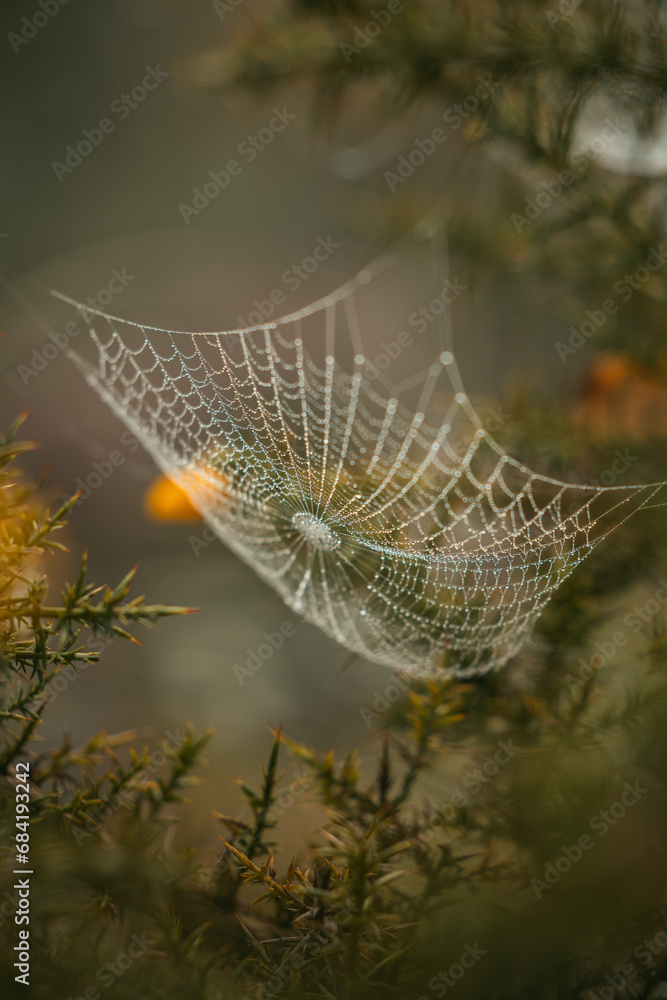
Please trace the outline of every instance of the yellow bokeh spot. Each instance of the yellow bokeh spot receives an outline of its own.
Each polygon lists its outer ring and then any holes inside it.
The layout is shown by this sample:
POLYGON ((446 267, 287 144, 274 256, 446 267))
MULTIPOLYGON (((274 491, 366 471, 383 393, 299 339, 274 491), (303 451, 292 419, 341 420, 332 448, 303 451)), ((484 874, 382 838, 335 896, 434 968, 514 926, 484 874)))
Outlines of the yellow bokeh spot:
POLYGON ((149 486, 144 496, 144 510, 151 519, 162 521, 192 521, 201 520, 200 515, 191 502, 185 490, 171 480, 163 476, 159 476, 149 486))

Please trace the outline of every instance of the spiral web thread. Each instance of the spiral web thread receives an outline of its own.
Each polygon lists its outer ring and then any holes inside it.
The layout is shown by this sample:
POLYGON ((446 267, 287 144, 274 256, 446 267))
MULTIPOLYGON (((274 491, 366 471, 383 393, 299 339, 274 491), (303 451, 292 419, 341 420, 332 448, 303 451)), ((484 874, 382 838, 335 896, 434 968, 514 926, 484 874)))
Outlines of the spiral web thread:
POLYGON ((409 410, 395 394, 382 395, 363 351, 356 304, 358 293, 397 260, 389 253, 332 294, 290 316, 253 328, 211 333, 174 332, 127 322, 54 294, 80 309, 99 354, 96 368, 74 355, 89 382, 142 442, 164 473, 180 485, 221 539, 279 593, 289 607, 355 653, 376 662, 417 675, 451 672, 463 677, 500 667, 521 647, 553 591, 615 526, 650 500, 661 486, 612 487, 574 486, 537 474, 509 457, 486 430, 464 390, 451 345, 448 315, 440 316, 440 351, 426 372, 417 411, 409 410), (425 413, 436 386, 448 401, 438 420, 429 421, 425 413), (348 372, 337 358, 351 354, 348 372))

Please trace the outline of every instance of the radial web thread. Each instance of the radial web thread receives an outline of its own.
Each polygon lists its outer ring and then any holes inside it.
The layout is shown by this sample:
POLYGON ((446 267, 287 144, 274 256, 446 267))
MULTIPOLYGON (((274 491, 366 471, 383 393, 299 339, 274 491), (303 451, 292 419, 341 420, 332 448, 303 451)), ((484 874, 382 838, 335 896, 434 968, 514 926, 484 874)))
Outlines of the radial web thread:
POLYGON ((446 330, 428 371, 416 410, 408 409, 396 395, 382 394, 364 356, 356 296, 396 261, 388 254, 334 293, 295 314, 259 327, 212 333, 174 332, 130 323, 57 295, 78 308, 99 351, 96 367, 75 356, 87 379, 143 444, 164 473, 180 485, 219 537, 280 594, 289 607, 349 649, 370 660, 417 675, 453 673, 465 677, 502 666, 521 647, 553 591, 618 523, 649 501, 660 485, 610 488, 566 484, 531 471, 506 454, 484 427, 464 390, 446 330), (426 412, 435 387, 447 401, 435 421, 426 412))

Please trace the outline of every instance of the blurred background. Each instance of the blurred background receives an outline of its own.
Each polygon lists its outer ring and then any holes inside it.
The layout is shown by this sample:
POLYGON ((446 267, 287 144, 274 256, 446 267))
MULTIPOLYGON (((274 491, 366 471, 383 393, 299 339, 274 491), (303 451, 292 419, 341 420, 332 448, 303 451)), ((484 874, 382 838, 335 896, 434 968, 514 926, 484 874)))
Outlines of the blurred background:
MULTIPOLYGON (((139 635, 141 645, 111 642, 100 661, 58 695, 41 735, 50 744, 66 729, 76 742, 93 730, 150 727, 156 739, 186 719, 216 729, 203 784, 195 792, 203 830, 210 807, 232 813, 237 806, 231 777, 253 778, 271 740, 267 726, 280 724, 294 739, 342 753, 369 733, 362 713, 394 680, 384 668, 355 660, 306 623, 296 622, 277 597, 197 522, 158 519, 145 498, 158 471, 48 335, 64 329, 77 313, 45 294, 50 287, 126 318, 177 329, 214 330, 238 327, 278 288, 284 295, 274 314, 291 312, 346 281, 447 190, 479 221, 505 205, 494 252, 509 259, 517 234, 504 192, 515 182, 513 161, 471 144, 454 130, 418 172, 393 188, 386 175, 418 136, 428 136, 442 120, 442 106, 424 99, 416 109, 381 121, 370 94, 351 102, 342 129, 326 131, 301 87, 250 99, 244 94, 214 93, 205 85, 215 63, 207 54, 234 41, 272 9, 243 2, 235 6, 192 0, 73 0, 24 38, 27 3, 4 0, 2 14, 4 55, 0 61, 4 131, 1 165, 0 245, 2 326, 0 400, 3 427, 24 407, 32 408, 26 433, 41 444, 25 463, 35 476, 47 466, 54 498, 72 494, 113 451, 121 454, 111 474, 75 507, 64 539, 71 551, 50 574, 56 583, 74 575, 81 550, 89 548, 92 580, 112 584, 138 561, 137 591, 155 602, 198 607, 201 613, 139 635), (235 156, 240 144, 265 126, 278 107, 297 117, 203 209, 185 221, 181 207, 235 156), (233 667, 287 621, 297 629, 257 675, 240 684, 233 667), (337 249, 298 288, 288 287, 283 276, 310 255, 320 239, 333 241, 337 249), (63 171, 67 153, 108 117, 115 126, 81 162, 63 171), (111 109, 153 69, 165 79, 126 113, 111 109)), ((497 409, 500 396, 523 379, 567 404, 578 387, 586 351, 563 365, 553 346, 570 335, 568 316, 552 309, 553 290, 537 284, 527 268, 498 271, 488 246, 474 258, 453 256, 449 271, 467 285, 455 312, 455 343, 465 383, 489 418, 511 426, 520 416, 497 409)), ((365 331, 370 356, 405 327, 405 311, 378 303, 378 323, 365 331)), ((398 382, 421 370, 438 348, 434 328, 423 335, 387 378, 398 382)), ((283 826, 309 827, 311 819, 292 809, 283 826)), ((70 346, 85 353, 84 332, 70 346)))
MULTIPOLYGON (((46 751, 70 734, 76 747, 94 732, 139 730, 131 745, 179 742, 185 720, 214 731, 191 809, 166 805, 184 821, 176 837, 145 802, 128 824, 112 815, 82 852, 67 831, 71 816, 36 793, 34 912, 35 997, 82 996, 102 962, 126 948, 124 934, 160 928, 160 945, 118 987, 129 998, 232 995, 238 969, 253 996, 267 996, 260 984, 311 932, 291 910, 292 897, 251 908, 232 864, 194 872, 221 845, 211 811, 248 818, 235 777, 255 787, 272 746, 271 726, 339 761, 358 746, 364 772, 358 788, 345 767, 333 783, 328 763, 313 762, 328 809, 309 807, 303 762, 282 751, 277 870, 291 880, 290 859, 312 867, 312 925, 349 910, 356 918, 331 934, 331 952, 310 955, 303 986, 350 998, 440 996, 432 982, 475 940, 490 953, 455 995, 582 1000, 640 995, 652 1000, 667 995, 667 946, 647 974, 635 946, 666 925, 667 719, 665 600, 667 529, 664 506, 643 510, 611 535, 553 595, 528 642, 511 663, 460 688, 414 681, 408 695, 396 673, 354 657, 300 620, 167 489, 149 457, 82 377, 67 352, 96 357, 77 311, 48 289, 141 324, 192 331, 229 329, 295 311, 339 286, 426 219, 436 219, 447 232, 449 278, 462 289, 453 306, 454 344, 463 380, 486 427, 512 455, 556 479, 611 487, 666 480, 667 356, 663 343, 667 290, 667 77, 665 5, 661 0, 413 0, 379 32, 376 0, 3 0, 0 39, 4 140, 0 156, 0 428, 30 408, 22 433, 40 445, 16 464, 46 484, 53 507, 83 488, 61 537, 69 550, 43 562, 54 594, 77 574, 81 551, 89 550, 90 580, 113 586, 138 563, 133 595, 199 610, 135 632, 140 642, 111 641, 77 679, 61 669, 39 736, 46 751), (324 883, 305 845, 323 823, 338 871, 324 883), (604 840, 570 875, 564 853, 590 830, 604 840), (272 954, 269 965, 237 927, 231 910, 251 920, 272 954), (272 635, 286 639, 250 677, 243 668, 272 635), (502 740, 521 748, 500 772, 494 761, 502 740), (642 783, 641 803, 625 818, 627 784, 642 783), (633 984, 618 988, 619 963, 638 960, 633 984), (601 831, 592 822, 615 807, 624 820, 601 831), (179 851, 184 843, 200 849, 193 869, 179 851), (560 859, 558 885, 539 883, 560 859), (408 890, 393 876, 407 864, 408 890)), ((414 406, 426 368, 439 350, 437 324, 410 325, 409 315, 431 296, 428 254, 417 255, 364 301, 363 341, 372 362, 407 329, 413 341, 383 369, 380 384, 414 406)), ((231 825, 235 843, 252 845, 258 864, 270 849, 231 825)), ((87 776, 60 777, 75 805, 87 776)), ((0 957, 11 969, 14 938, 0 957)))

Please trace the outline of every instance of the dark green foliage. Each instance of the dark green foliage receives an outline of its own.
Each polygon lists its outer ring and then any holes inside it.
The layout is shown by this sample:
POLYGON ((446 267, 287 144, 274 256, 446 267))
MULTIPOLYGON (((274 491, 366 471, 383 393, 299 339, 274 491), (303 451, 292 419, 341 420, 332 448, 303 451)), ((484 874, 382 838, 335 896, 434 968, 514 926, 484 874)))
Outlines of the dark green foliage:
MULTIPOLYGON (((352 146, 362 126, 355 119, 366 108, 360 142, 408 109, 433 107, 433 124, 442 125, 442 113, 456 114, 443 125, 448 134, 439 175, 425 166, 419 175, 388 189, 382 174, 396 169, 395 158, 375 164, 375 185, 349 185, 349 224, 386 242, 432 212, 446 221, 455 264, 471 283, 490 273, 499 293, 506 275, 522 279, 521 295, 535 300, 575 327, 610 295, 618 299, 619 310, 596 337, 595 345, 628 351, 643 363, 654 365, 661 349, 667 270, 663 267, 627 301, 613 292, 614 284, 643 264, 664 237, 665 184, 662 176, 623 175, 604 169, 595 147, 585 156, 580 150, 597 140, 608 118, 636 126, 643 138, 658 134, 667 90, 667 53, 664 42, 665 6, 658 0, 584 0, 579 4, 553 0, 408 0, 378 33, 365 31, 374 14, 387 6, 370 2, 318 3, 295 0, 239 29, 235 43, 192 62, 192 78, 211 92, 238 87, 263 95, 312 95, 313 130, 336 134, 337 127, 357 122, 339 142, 352 146), (525 201, 558 189, 558 175, 566 169, 572 178, 542 211, 528 219, 525 201), (476 109, 461 116, 452 109, 474 95, 483 78, 493 84, 476 109), (576 132, 585 117, 588 132, 576 132)), ((406 152, 417 138, 407 118, 403 126, 406 152)))
MULTIPOLYGON (((32 995, 40 999, 109 995, 129 998, 308 997, 361 998, 439 996, 448 979, 461 998, 484 996, 539 998, 585 996, 630 962, 645 997, 661 978, 665 865, 661 848, 666 813, 667 642, 657 625, 618 625, 639 642, 621 666, 611 657, 579 676, 578 659, 590 660, 593 629, 604 618, 605 580, 614 579, 621 550, 591 560, 585 591, 575 584, 546 612, 536 644, 504 672, 473 683, 415 682, 384 715, 368 710, 378 729, 373 766, 352 751, 339 763, 276 733, 259 791, 241 784, 250 819, 218 814, 226 830, 217 863, 207 864, 179 843, 168 805, 181 800, 209 734, 199 738, 186 729, 161 742, 162 753, 122 751, 138 734, 96 735, 77 749, 67 743, 44 752, 36 742, 46 681, 78 662, 82 629, 124 632, 128 621, 150 622, 179 610, 127 601, 127 580, 113 590, 94 593, 81 576, 56 609, 42 606, 47 580, 24 568, 56 546, 52 536, 66 513, 44 514, 32 489, 11 482, 3 470, 4 616, 2 840, 5 858, 2 892, 2 972, 13 983, 14 792, 18 760, 31 762, 30 826, 32 995), (308 772, 309 799, 321 804, 323 825, 310 846, 280 844, 276 803, 285 801, 278 756, 283 743, 308 772), (566 606, 589 608, 566 643, 557 644, 566 606), (539 644, 552 653, 546 670, 539 644), (585 834, 591 845, 576 851, 585 834)), ((638 517, 631 545, 640 545, 647 528, 638 517)), ((5 462, 22 450, 6 440, 5 462)))
MULTIPOLYGON (((129 599, 129 578, 102 592, 87 584, 85 569, 55 607, 47 605, 42 563, 69 508, 48 515, 30 488, 12 483, 5 465, 25 448, 9 438, 0 444, 0 649, 0 822, 3 859, 0 911, 2 981, 13 984, 15 767, 19 760, 31 763, 32 985, 7 991, 41 1000, 110 996, 135 1000, 217 1000, 272 997, 383 1000, 513 998, 517 1000, 657 1000, 667 979, 667 739, 667 637, 664 630, 667 524, 664 506, 645 510, 623 525, 555 594, 523 652, 504 670, 469 683, 413 681, 400 701, 366 709, 374 730, 362 757, 353 749, 339 762, 276 733, 258 791, 242 784, 246 818, 232 817, 224 788, 216 804, 223 834, 214 864, 181 842, 169 804, 181 801, 208 736, 180 730, 154 750, 129 750, 141 734, 95 735, 82 746, 45 748, 37 740, 50 682, 94 657, 82 643, 83 632, 129 637, 129 628, 178 611, 129 599), (308 801, 320 807, 321 825, 308 844, 284 842, 279 821, 290 788, 281 774, 283 746, 305 768, 308 801)), ((343 120, 361 87, 376 87, 391 114, 431 98, 444 110, 473 93, 481 73, 499 84, 457 136, 464 169, 445 190, 402 192, 369 209, 367 191, 353 208, 355 225, 385 235, 414 223, 437 195, 454 253, 470 273, 520 276, 526 294, 575 325, 660 243, 664 225, 664 181, 612 174, 591 161, 535 221, 518 228, 510 221, 542 182, 572 167, 575 127, 591 96, 605 95, 649 134, 664 105, 667 76, 663 3, 583 1, 568 17, 552 20, 559 3, 411 1, 371 43, 345 58, 341 50, 381 4, 352 0, 294 0, 205 64, 207 87, 235 85, 273 93, 277 85, 307 82, 314 96, 318 125, 343 120)), ((509 451, 557 479, 586 482, 601 476, 616 449, 631 447, 636 460, 625 482, 665 479, 664 412, 639 434, 581 429, 573 389, 566 408, 527 388, 506 403, 513 421, 498 434, 509 451)), ((661 371, 666 277, 662 269, 608 322, 594 343, 633 356, 654 375, 661 371)))

